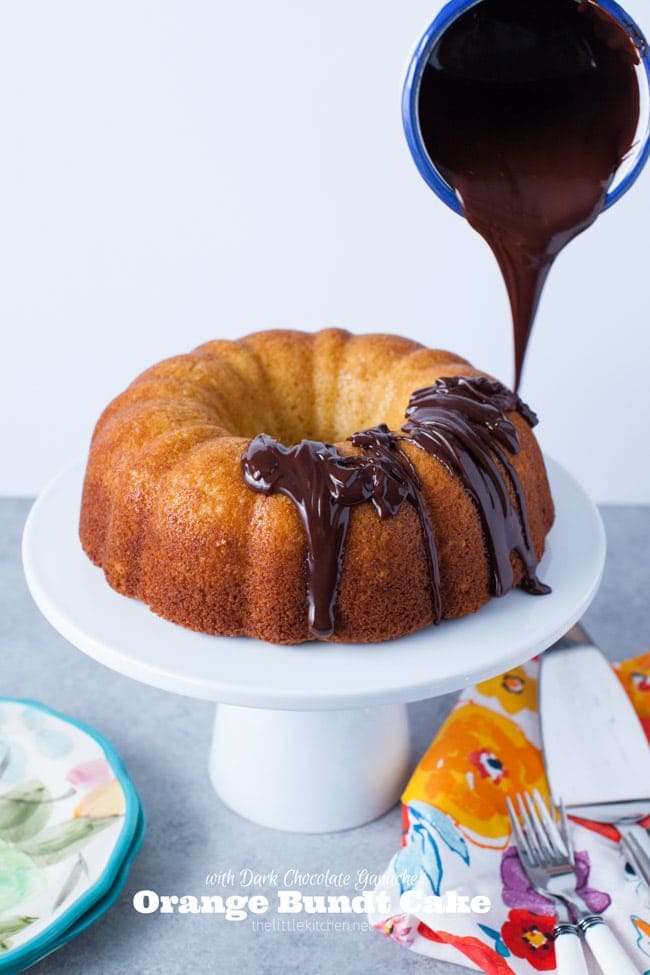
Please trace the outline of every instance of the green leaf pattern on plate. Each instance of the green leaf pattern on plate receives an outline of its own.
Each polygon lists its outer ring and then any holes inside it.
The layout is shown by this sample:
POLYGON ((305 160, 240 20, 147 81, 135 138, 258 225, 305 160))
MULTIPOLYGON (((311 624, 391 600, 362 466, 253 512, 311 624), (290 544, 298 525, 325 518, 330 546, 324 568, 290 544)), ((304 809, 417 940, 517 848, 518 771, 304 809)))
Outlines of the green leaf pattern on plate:
POLYGON ((0 839, 9 842, 18 842, 26 840, 40 832, 49 820, 51 813, 51 794, 43 784, 36 780, 29 780, 13 788, 0 797, 0 839))
POLYGON ((4 913, 13 910, 20 902, 38 894, 46 888, 46 879, 44 873, 30 856, 12 844, 0 840, 0 926, 5 922, 4 913))
POLYGON ((50 866, 60 862, 81 849, 94 835, 113 823, 118 818, 113 816, 102 819, 94 819, 79 817, 63 823, 57 824, 46 829, 37 836, 20 844, 20 849, 29 856, 40 866, 50 866))
POLYGON ((7 939, 23 930, 38 919, 34 917, 24 916, 12 916, 0 920, 0 949, 7 949, 9 946, 7 939))

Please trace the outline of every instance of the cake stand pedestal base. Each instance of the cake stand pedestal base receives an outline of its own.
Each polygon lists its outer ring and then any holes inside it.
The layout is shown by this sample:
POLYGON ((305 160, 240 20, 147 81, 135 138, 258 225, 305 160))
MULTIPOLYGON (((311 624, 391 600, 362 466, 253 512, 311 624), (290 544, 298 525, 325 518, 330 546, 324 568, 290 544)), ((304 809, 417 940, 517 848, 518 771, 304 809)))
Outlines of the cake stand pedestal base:
POLYGON ((410 740, 406 705, 399 705, 332 711, 281 711, 217 704, 209 764, 210 778, 221 799, 234 811, 260 825, 293 832, 320 833, 357 827, 382 815, 398 801, 411 769, 410 740))
POLYGON ((356 827, 381 815, 397 801, 408 777, 410 759, 406 703, 455 691, 514 667, 554 643, 582 616, 597 591, 605 560, 605 537, 600 515, 582 489, 563 468, 548 459, 547 464, 556 510, 556 521, 548 537, 539 577, 552 586, 552 593, 540 599, 515 590, 502 599, 493 599, 475 614, 381 644, 313 643, 307 646, 276 646, 252 639, 211 636, 186 630, 152 614, 145 605, 115 593, 82 551, 77 533, 84 467, 81 463, 63 473, 44 490, 29 514, 23 537, 23 563, 29 588, 41 612, 68 641, 99 662, 124 675, 168 691, 218 703, 208 770, 215 789, 226 805, 257 824, 295 832, 323 832, 356 827))

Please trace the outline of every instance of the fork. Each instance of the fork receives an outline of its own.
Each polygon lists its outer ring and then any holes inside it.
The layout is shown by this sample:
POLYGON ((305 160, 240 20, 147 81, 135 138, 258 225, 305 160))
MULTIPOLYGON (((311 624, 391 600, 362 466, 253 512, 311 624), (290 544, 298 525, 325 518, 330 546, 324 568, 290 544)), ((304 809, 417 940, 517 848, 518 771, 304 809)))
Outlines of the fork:
POLYGON ((533 887, 541 894, 551 899, 558 909, 559 920, 554 932, 558 972, 562 975, 583 975, 587 969, 578 934, 583 934, 604 975, 639 975, 639 969, 630 958, 601 917, 584 909, 578 892, 574 853, 564 809, 560 807, 561 822, 559 826, 536 789, 532 794, 524 793, 516 797, 517 811, 509 796, 506 800, 516 845, 521 863, 533 887), (572 914, 579 918, 577 925, 573 923, 572 914))

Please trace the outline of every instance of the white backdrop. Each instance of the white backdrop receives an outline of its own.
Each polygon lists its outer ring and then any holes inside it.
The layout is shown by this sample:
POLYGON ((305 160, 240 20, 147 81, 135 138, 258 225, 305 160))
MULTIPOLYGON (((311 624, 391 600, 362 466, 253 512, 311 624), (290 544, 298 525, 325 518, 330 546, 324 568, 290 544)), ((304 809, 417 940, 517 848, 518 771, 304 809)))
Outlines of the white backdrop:
MULTIPOLYGON (((0 4, 0 321, 3 365, 0 387, 0 494, 34 494, 56 470, 85 452, 94 421, 105 403, 145 366, 211 338, 282 325, 312 329, 334 324, 360 331, 394 331, 459 352, 509 383, 512 373, 511 333, 505 290, 486 244, 433 196, 414 169, 402 134, 399 104, 402 73, 410 48, 440 6, 435 0, 250 0, 236 4, 213 0, 13 1, 0 4)), ((538 432, 546 450, 568 465, 598 500, 650 502, 650 462, 647 448, 648 260, 649 170, 630 194, 566 251, 553 271, 534 333, 522 392, 543 418, 538 432)), ((628 10, 650 29, 647 1, 628 0, 628 10)))

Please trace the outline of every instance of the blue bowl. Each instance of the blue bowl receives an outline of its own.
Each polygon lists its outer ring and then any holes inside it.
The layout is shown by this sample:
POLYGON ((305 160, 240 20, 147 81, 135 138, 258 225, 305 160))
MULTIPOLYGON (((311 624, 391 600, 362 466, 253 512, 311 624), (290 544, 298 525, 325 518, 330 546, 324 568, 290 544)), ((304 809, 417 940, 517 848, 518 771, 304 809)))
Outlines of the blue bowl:
MULTIPOLYGON (((423 143, 418 120, 418 102, 421 79, 431 51, 449 27, 457 18, 483 0, 451 0, 442 9, 427 29, 416 46, 408 66, 402 94, 402 119, 408 145, 416 166, 426 183, 443 202, 458 214, 463 215, 461 204, 454 190, 435 167, 430 158, 423 143)), ((600 0, 600 6, 609 13, 625 28, 636 46, 645 72, 644 76, 650 90, 650 51, 641 31, 632 18, 613 0, 600 0)), ((638 147, 633 167, 608 194, 604 209, 608 208, 621 198, 637 179, 650 155, 650 119, 638 147)))

